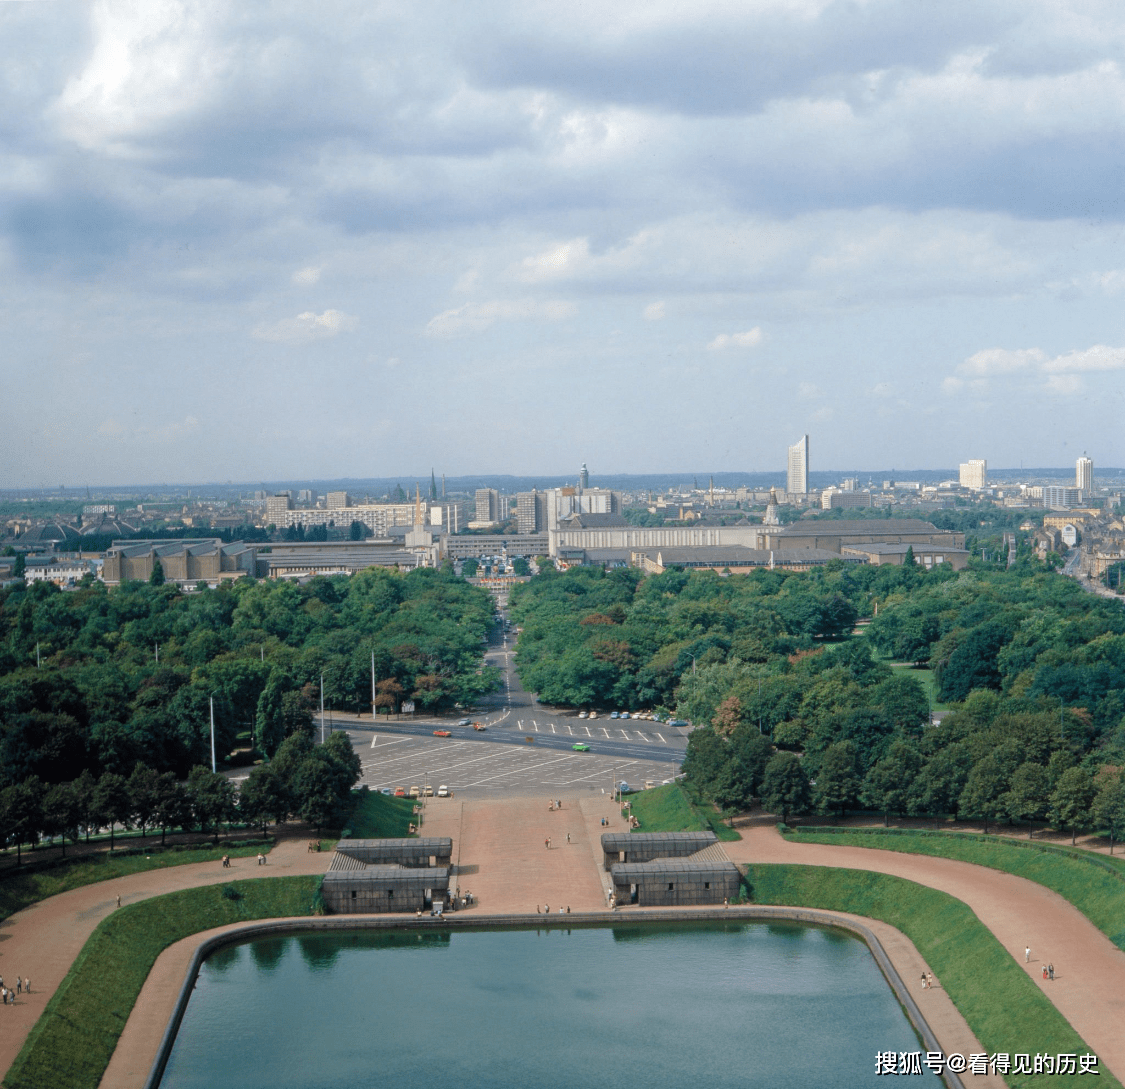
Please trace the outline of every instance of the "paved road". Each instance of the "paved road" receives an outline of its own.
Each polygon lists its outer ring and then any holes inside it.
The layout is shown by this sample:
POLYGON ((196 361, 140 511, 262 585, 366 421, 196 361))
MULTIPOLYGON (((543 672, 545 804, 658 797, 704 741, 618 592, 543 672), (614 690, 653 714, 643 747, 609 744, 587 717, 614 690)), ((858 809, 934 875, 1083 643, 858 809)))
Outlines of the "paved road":
POLYGON ((524 689, 514 668, 514 641, 499 625, 484 659, 503 671, 500 689, 481 700, 472 718, 487 725, 486 732, 454 725, 461 713, 429 717, 419 716, 416 720, 372 721, 371 717, 335 712, 331 717, 331 726, 347 730, 358 751, 370 746, 371 735, 393 737, 432 737, 434 729, 448 729, 456 741, 477 741, 497 745, 528 746, 528 736, 536 749, 573 751, 574 743, 588 743, 592 755, 621 760, 652 761, 661 764, 681 764, 686 747, 687 731, 646 720, 613 720, 603 713, 593 720, 579 719, 576 711, 545 706, 524 689))

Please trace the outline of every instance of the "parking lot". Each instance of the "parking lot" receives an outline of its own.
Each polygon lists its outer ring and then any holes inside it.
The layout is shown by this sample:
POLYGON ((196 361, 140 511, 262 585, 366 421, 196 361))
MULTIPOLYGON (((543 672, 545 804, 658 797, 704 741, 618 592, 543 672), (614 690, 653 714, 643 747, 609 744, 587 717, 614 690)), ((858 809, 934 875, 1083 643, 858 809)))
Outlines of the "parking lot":
POLYGON ((639 788, 648 780, 659 783, 679 772, 678 764, 565 750, 537 748, 535 744, 500 745, 479 741, 444 739, 376 733, 366 745, 356 747, 363 766, 362 782, 372 789, 379 789, 444 784, 454 791, 474 797, 505 796, 516 794, 586 791, 609 792, 615 779, 639 788))

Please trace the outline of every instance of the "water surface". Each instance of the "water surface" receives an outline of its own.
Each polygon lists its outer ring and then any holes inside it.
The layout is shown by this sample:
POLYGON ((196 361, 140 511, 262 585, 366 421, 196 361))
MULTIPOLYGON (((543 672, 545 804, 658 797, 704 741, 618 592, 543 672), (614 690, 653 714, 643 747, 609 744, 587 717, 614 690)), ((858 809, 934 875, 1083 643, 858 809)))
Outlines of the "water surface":
POLYGON ((721 923, 508 931, 314 933, 249 941, 220 950, 204 964, 170 1059, 161 1089, 350 1089, 435 1082, 463 1089, 625 1089, 696 1085, 703 1089, 877 1086, 887 1080, 874 1076, 876 1051, 918 1051, 920 1044, 864 943, 846 932, 789 923, 721 923))

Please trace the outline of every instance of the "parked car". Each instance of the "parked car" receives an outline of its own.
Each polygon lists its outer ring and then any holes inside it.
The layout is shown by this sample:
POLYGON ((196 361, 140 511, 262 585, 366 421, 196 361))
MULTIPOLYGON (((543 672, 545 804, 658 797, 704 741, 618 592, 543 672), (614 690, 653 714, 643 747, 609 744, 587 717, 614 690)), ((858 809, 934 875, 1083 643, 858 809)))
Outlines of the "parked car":
POLYGON ((399 787, 394 789, 394 797, 405 797, 406 792, 403 787, 399 787))
POLYGON ((588 716, 588 718, 592 720, 597 718, 597 712, 595 711, 591 711, 588 716))
POLYGON ((411 799, 415 799, 420 797, 420 788, 416 785, 412 785, 409 789, 408 795, 411 799))
POLYGON ((427 785, 423 787, 422 796, 427 797, 434 797, 434 789, 431 785, 427 785))
POLYGON ((580 711, 577 717, 580 719, 585 719, 588 717, 588 713, 585 711, 580 711))
POLYGON ((680 728, 686 728, 690 725, 687 721, 678 719, 669 719, 667 723, 668 726, 680 728))
POLYGON ((583 743, 577 743, 572 746, 573 751, 586 752, 590 751, 590 745, 583 743))
POLYGON ((448 738, 452 736, 451 731, 443 729, 439 729, 432 732, 434 736, 448 738))
POLYGON ((628 782, 624 781, 620 781, 617 785, 618 790, 622 793, 627 793, 631 790, 628 782))
POLYGON ((392 795, 392 789, 388 787, 380 789, 380 793, 383 795, 392 795))
POLYGON ((438 786, 437 793, 437 797, 445 798, 450 796, 450 792, 448 786, 443 784, 438 786))
POLYGON ((630 713, 623 711, 618 715, 619 719, 626 720, 630 718, 630 713))
POLYGON ((614 720, 618 719, 620 717, 618 712, 615 711, 610 713, 610 718, 614 720))

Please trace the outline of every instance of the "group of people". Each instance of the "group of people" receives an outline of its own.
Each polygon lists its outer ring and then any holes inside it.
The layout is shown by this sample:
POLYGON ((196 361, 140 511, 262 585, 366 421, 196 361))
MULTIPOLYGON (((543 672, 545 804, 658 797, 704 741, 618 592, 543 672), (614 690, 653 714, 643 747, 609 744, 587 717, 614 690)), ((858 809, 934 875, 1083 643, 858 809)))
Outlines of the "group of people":
POLYGON ((934 974, 923 971, 921 974, 921 985, 922 989, 934 989, 934 974))
MULTIPOLYGON (((1053 981, 1055 978, 1055 970, 1052 962, 1044 965, 1041 970, 1043 980, 1049 980, 1053 981)), ((1025 963, 1030 963, 1031 955, 1031 949, 1029 944, 1025 948, 1025 963)))
MULTIPOLYGON (((549 915, 552 912, 548 903, 541 910, 538 904, 536 906, 537 914, 545 914, 549 915)), ((568 904, 565 908, 561 907, 557 910, 559 914, 568 914, 572 911, 568 904)))
POLYGON ((319 839, 308 841, 307 852, 312 853, 317 853, 321 851, 321 841, 319 839))
POLYGON ((2 977, 0 977, 0 1000, 4 1005, 11 1004, 15 1004, 17 994, 25 992, 31 994, 30 978, 22 978, 17 976, 17 983, 15 991, 6 987, 2 977))

